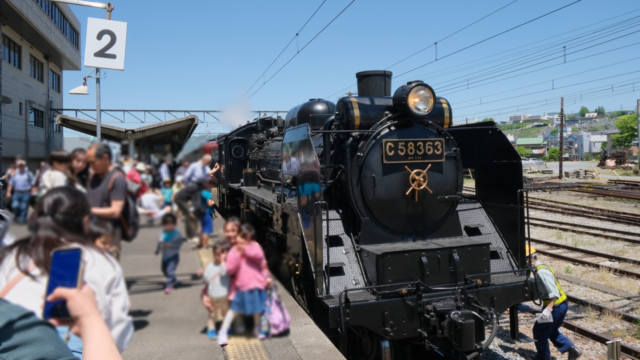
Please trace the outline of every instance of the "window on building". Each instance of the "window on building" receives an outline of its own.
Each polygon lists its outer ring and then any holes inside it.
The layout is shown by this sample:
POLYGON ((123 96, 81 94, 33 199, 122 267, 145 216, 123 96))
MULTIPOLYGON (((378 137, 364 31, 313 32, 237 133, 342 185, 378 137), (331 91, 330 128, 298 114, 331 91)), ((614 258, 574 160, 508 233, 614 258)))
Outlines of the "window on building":
POLYGON ((2 57, 4 61, 6 61, 14 66, 19 69, 21 69, 21 47, 8 37, 3 34, 2 41, 2 57))
POLYGON ((44 128, 44 111, 31 107, 29 109, 29 124, 36 127, 44 128))
POLYGON ((79 49, 79 35, 77 31, 72 27, 68 20, 64 15, 57 5, 47 0, 34 0, 41 8, 53 22, 73 46, 79 49))
POLYGON ((56 122, 56 112, 52 111, 50 111, 50 121, 52 125, 53 123, 53 131, 56 132, 62 132, 62 127, 58 124, 56 122))
POLYGON ((43 82, 43 70, 44 68, 43 63, 32 55, 30 55, 30 76, 35 79, 41 82, 43 82))
POLYGON ((60 92, 60 75, 55 72, 51 70, 49 70, 49 88, 57 92, 60 92))
POLYGON ((19 102, 19 115, 23 115, 22 104, 22 102, 19 102))

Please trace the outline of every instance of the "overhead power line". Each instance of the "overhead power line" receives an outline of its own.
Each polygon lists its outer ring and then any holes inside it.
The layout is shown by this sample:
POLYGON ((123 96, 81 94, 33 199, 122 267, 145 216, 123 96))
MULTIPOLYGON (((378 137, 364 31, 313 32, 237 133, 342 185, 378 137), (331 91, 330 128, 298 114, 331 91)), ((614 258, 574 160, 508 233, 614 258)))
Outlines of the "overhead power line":
POLYGON ((577 4, 583 0, 576 0, 576 1, 546 13, 537 17, 515 26, 501 32, 469 45, 455 51, 430 62, 428 62, 417 67, 413 68, 395 76, 394 78, 402 76, 424 67, 435 62, 449 57, 456 54, 474 47, 478 45, 500 36, 526 25, 536 21, 571 6, 577 4))
POLYGON ((263 72, 256 80, 251 86, 242 96, 239 101, 241 101, 267 72, 280 57, 298 37, 300 33, 306 26, 316 14, 325 3, 327 0, 323 0, 321 3, 307 20, 304 24, 296 33, 283 49, 263 72))
POLYGON ((307 47, 323 32, 357 0, 352 0, 327 24, 318 32, 301 48, 281 67, 270 77, 255 91, 251 94, 247 100, 251 98, 265 86, 272 79, 281 71, 296 57, 307 47))
MULTIPOLYGON (((402 59, 391 65, 386 67, 385 70, 389 69, 399 64, 420 53, 430 48, 435 46, 435 44, 440 43, 449 38, 472 26, 481 21, 502 10, 518 1, 519 0, 514 0, 507 4, 490 13, 475 21, 461 28, 439 40, 428 46, 402 59)), ((352 87, 358 85, 355 83, 325 98, 330 98, 337 94, 352 87)))

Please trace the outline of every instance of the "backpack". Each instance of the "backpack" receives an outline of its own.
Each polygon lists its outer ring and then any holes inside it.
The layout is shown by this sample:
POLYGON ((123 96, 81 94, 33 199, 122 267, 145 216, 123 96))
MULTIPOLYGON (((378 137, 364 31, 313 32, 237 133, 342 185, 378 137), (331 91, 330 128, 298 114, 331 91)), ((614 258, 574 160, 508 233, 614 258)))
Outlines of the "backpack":
POLYGON ((269 335, 272 336, 282 334, 289 329, 291 321, 290 315, 285 308, 282 303, 275 284, 268 290, 267 299, 266 313, 269 325, 269 335))
MULTIPOLYGON (((139 214, 133 197, 128 194, 125 197, 124 205, 119 220, 121 227, 121 239, 124 241, 130 242, 134 240, 137 235, 139 228, 139 214)), ((112 189, 114 180, 119 176, 124 176, 123 172, 117 172, 111 177, 108 189, 110 192, 112 189)))

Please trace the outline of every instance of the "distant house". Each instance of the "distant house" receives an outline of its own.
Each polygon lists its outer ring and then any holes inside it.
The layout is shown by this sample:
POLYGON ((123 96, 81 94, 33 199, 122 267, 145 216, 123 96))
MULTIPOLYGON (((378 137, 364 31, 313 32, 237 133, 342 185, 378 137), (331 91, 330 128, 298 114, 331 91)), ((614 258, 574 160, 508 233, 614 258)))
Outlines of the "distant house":
POLYGON ((585 115, 585 118, 596 118, 598 115, 598 113, 594 112, 590 113, 586 113, 585 115))
POLYGON ((579 160, 584 160, 586 154, 593 155, 601 152, 602 144, 607 142, 607 135, 596 133, 582 133, 577 135, 577 155, 579 160))
POLYGON ((542 137, 536 137, 534 138, 518 138, 516 141, 516 147, 522 147, 526 148, 531 149, 532 153, 532 158, 540 158, 547 155, 547 144, 546 140, 542 137))

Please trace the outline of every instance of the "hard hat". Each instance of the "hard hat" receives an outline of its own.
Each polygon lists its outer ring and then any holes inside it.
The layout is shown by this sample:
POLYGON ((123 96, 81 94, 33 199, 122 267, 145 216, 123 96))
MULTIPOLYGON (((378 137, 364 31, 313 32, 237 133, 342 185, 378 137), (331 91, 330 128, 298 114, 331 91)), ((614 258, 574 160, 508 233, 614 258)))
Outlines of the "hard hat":
POLYGON ((526 244, 525 247, 526 252, 526 256, 529 256, 537 252, 535 248, 534 247, 529 245, 530 244, 526 244))

